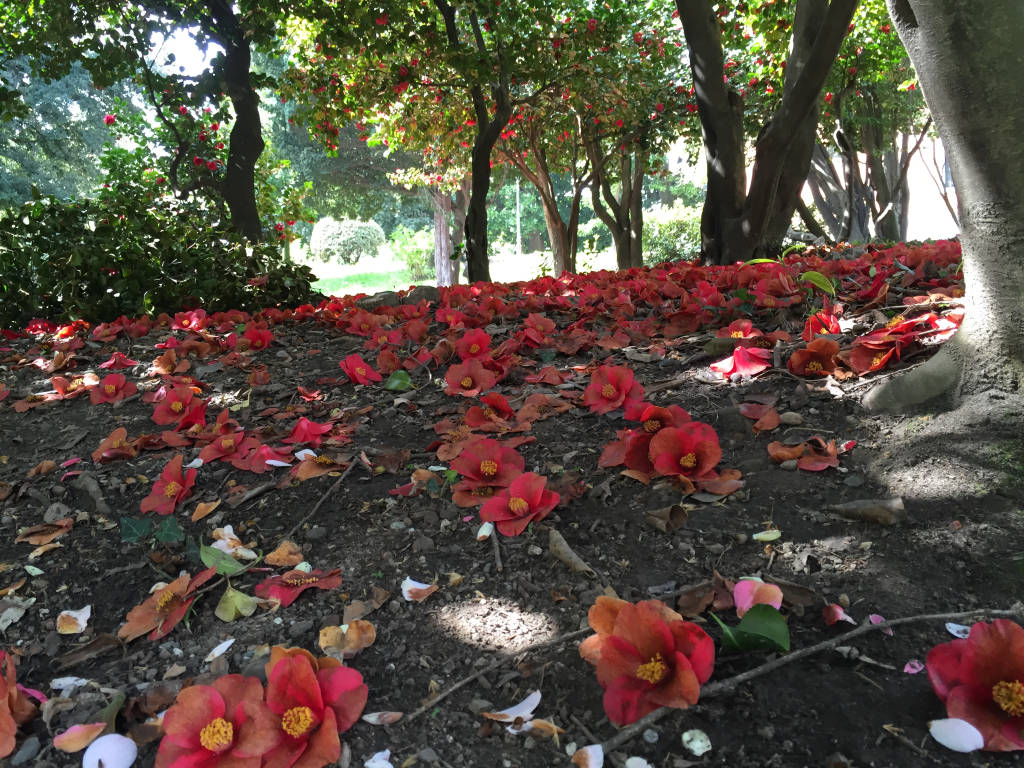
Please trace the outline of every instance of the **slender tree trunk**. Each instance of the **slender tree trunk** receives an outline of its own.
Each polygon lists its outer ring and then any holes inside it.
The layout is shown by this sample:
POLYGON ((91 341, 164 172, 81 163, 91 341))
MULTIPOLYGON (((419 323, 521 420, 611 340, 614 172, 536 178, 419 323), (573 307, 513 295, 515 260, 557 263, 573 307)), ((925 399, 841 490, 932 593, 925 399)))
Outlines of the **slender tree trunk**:
POLYGON ((959 202, 967 310, 961 330, 928 362, 903 376, 890 379, 867 395, 865 403, 875 409, 898 410, 943 394, 952 394, 954 404, 960 397, 991 389, 1020 393, 1024 379, 1024 276, 1019 255, 1024 249, 1024 146, 1018 138, 1024 134, 1024 101, 1007 98, 1003 85, 1006 71, 1017 71, 1024 63, 1019 35, 1024 26, 1024 5, 1017 0, 990 0, 981 8, 955 0, 888 0, 890 13, 918 75, 927 102, 950 159, 959 202))
POLYGON ((451 198, 447 191, 430 188, 430 195, 434 211, 434 269, 437 286, 452 286, 456 281, 458 270, 457 262, 451 258, 453 253, 451 232, 448 221, 453 207, 451 198))

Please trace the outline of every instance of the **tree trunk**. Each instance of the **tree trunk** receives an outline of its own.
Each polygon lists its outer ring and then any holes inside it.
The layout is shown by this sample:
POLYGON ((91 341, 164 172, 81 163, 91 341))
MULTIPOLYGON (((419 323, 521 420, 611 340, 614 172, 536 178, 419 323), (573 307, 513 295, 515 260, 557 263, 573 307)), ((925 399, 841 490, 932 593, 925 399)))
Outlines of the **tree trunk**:
POLYGON ((876 409, 899 410, 944 394, 952 396, 954 404, 962 397, 992 389, 1021 393, 1024 374, 1024 275, 1018 255, 1024 250, 1024 146, 1018 139, 1024 132, 1024 101, 1008 99, 1003 86, 1005 73, 1023 62, 1018 35, 1024 27, 1024 5, 1017 0, 988 0, 983 9, 955 0, 888 0, 890 13, 917 72, 927 102, 949 157, 958 196, 966 295, 968 310, 961 329, 931 360, 903 376, 890 379, 867 395, 865 404, 876 409))
POLYGON ((613 189, 613 179, 606 169, 607 163, 602 159, 597 137, 591 137, 586 141, 587 150, 593 170, 591 185, 591 197, 595 213, 610 230, 615 248, 617 267, 621 269, 642 266, 642 197, 645 163, 640 153, 622 152, 619 161, 618 181, 619 189, 617 196, 613 189))
POLYGON ((449 227, 448 219, 453 207, 451 198, 447 191, 430 188, 430 195, 434 210, 434 259, 435 277, 437 286, 452 286, 456 280, 458 269, 457 262, 452 259, 453 252, 451 231, 449 227))
POLYGON ((233 228, 253 242, 264 238, 256 201, 255 182, 255 166, 266 145, 262 136, 259 108, 260 98, 252 84, 250 75, 251 51, 249 40, 242 31, 232 8, 219 0, 208 0, 207 5, 215 21, 220 39, 225 48, 223 70, 223 88, 231 102, 235 113, 235 120, 230 134, 227 164, 221 186, 221 191, 230 212, 233 228))
POLYGON ((710 0, 675 0, 687 43, 708 167, 708 187, 702 218, 702 255, 706 263, 722 264, 747 260, 757 253, 772 251, 783 221, 788 226, 796 206, 796 198, 809 170, 818 99, 856 7, 858 0, 797 0, 791 54, 787 63, 782 102, 755 142, 755 159, 748 191, 743 150, 742 101, 723 79, 724 62, 719 25, 710 0))

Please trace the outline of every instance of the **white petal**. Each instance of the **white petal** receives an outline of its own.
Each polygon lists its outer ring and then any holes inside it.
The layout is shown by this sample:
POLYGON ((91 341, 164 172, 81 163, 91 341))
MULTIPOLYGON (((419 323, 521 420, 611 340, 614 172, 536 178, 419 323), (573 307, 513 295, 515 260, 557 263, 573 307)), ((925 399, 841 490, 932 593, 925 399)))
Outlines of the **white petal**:
POLYGON ((226 652, 231 646, 235 642, 234 638, 230 638, 222 642, 212 649, 206 657, 203 662, 207 663, 211 662, 226 652))
POLYGON ((390 750, 385 750, 376 753, 364 762, 364 768, 394 768, 393 764, 390 761, 390 750))
POLYGON ((310 449, 301 449, 294 454, 296 458, 302 460, 316 458, 317 454, 310 449))
POLYGON ((183 465, 183 469, 196 469, 203 466, 204 462, 201 458, 197 457, 187 464, 183 465))
POLYGON ((984 748, 984 736, 972 725, 966 721, 955 718, 933 720, 929 724, 930 735, 941 745, 951 750, 959 752, 971 752, 984 748))
POLYGON ((274 459, 269 459, 265 461, 265 465, 276 467, 286 467, 291 465, 287 462, 274 459))
POLYGON ((68 676, 54 679, 50 681, 50 687, 54 690, 60 692, 62 696, 74 688, 83 687, 89 684, 90 680, 80 677, 68 676))
POLYGON ((85 751, 82 764, 84 768, 129 768, 134 762, 138 754, 138 748, 134 741, 118 734, 108 734, 93 741, 85 751))
POLYGON ((407 576, 402 583, 401 588, 404 599, 410 601, 421 602, 438 589, 437 585, 426 584, 415 580, 407 576))
POLYGON ((483 717, 504 722, 512 722, 517 719, 528 720, 532 718, 534 711, 539 704, 541 699, 541 693, 539 690, 531 693, 521 702, 504 710, 493 712, 487 712, 481 713, 483 717))
POLYGON ((476 536, 477 541, 483 541, 490 537, 494 530, 494 526, 493 522, 489 521, 482 523, 478 529, 476 536))
POLYGON ((706 733, 698 729, 692 729, 683 733, 681 738, 683 746, 698 757, 703 755, 712 749, 710 740, 706 733))
POLYGON ((948 631, 957 638, 966 639, 970 633, 970 627, 952 622, 947 622, 945 626, 948 631))
POLYGON ((56 626, 58 634, 78 634, 84 631, 91 616, 91 605, 88 605, 77 611, 69 610, 61 612, 58 616, 56 622, 56 626))
POLYGON ((625 762, 625 768, 653 768, 652 764, 645 760, 644 758, 636 756, 631 756, 625 762))
POLYGON ((602 768, 603 764, 603 750, 600 744, 592 744, 584 747, 576 751, 572 756, 571 763, 581 768, 602 768))
POLYGON ((294 569, 300 571, 307 573, 311 573, 313 569, 313 565, 306 561, 303 561, 296 565, 294 569))

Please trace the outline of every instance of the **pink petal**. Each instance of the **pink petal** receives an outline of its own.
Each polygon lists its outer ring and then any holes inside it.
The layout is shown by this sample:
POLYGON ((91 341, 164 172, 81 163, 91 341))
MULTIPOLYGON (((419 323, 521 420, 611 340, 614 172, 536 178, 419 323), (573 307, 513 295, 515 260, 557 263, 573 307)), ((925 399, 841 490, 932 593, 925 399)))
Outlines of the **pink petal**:
POLYGON ((923 663, 916 659, 912 659, 906 663, 903 669, 904 673, 909 674, 918 674, 926 668, 923 663))
MULTIPOLYGON (((886 621, 884 617, 878 614, 870 614, 867 619, 871 624, 876 625, 883 623, 886 621)), ((893 629, 886 627, 881 630, 883 634, 890 636, 894 636, 893 629)))

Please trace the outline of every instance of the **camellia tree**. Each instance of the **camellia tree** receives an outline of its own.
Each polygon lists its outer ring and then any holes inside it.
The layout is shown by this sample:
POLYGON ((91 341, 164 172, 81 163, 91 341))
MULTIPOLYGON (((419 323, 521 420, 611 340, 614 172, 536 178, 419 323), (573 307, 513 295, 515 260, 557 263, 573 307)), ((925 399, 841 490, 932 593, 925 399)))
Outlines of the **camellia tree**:
POLYGON ((371 122, 386 123, 387 143, 431 155, 429 164, 458 165, 468 149, 468 162, 458 169, 458 179, 468 170, 472 183, 465 224, 469 280, 489 280, 486 207, 494 148, 518 109, 532 104, 573 75, 591 54, 585 46, 568 46, 556 60, 552 55, 552 41, 565 36, 565 17, 572 18, 580 4, 562 0, 537 7, 491 0, 468 4, 436 0, 425 3, 394 0, 377 4, 369 15, 362 4, 349 0, 322 7, 318 22, 291 30, 291 41, 310 43, 292 76, 289 94, 304 107, 298 114, 314 129, 331 130, 343 122, 356 121, 369 129, 371 122))
MULTIPOLYGON (((261 129, 257 78, 251 68, 253 46, 275 46, 281 21, 289 14, 304 12, 302 2, 254 2, 247 0, 234 4, 219 0, 125 4, 111 0, 76 0, 70 3, 47 0, 11 0, 0 14, 0 59, 28 55, 33 63, 32 76, 48 80, 65 76, 76 61, 88 70, 95 86, 103 88, 124 79, 134 79, 145 88, 168 135, 173 156, 170 177, 183 196, 203 186, 221 196, 226 203, 234 229, 255 241, 264 235, 256 199, 256 166, 265 146, 261 129), (155 62, 150 48, 155 42, 181 30, 191 34, 199 50, 220 46, 205 72, 194 78, 176 74, 168 67, 174 59, 155 62), (216 118, 204 118, 203 108, 222 109, 222 94, 230 109, 231 131, 224 142, 215 133, 216 118), (223 160, 213 155, 216 143, 222 143, 223 160), (192 162, 197 174, 183 171, 192 162)), ((17 110, 15 83, 6 83, 2 94, 5 114, 17 110)), ((224 108, 224 123, 230 118, 224 108)))
POLYGON ((800 0, 796 3, 752 2, 713 5, 711 0, 676 0, 676 8, 686 38, 708 172, 708 189, 701 223, 703 257, 708 262, 722 264, 776 253, 791 220, 808 172, 818 124, 820 99, 828 75, 846 37, 858 0, 800 0), (748 100, 774 96, 779 92, 778 105, 758 129, 748 186, 744 122, 748 100), (760 40, 763 51, 758 72, 743 72, 735 60, 726 58, 724 44, 735 34, 746 41, 760 40), (789 51, 785 60, 770 55, 770 51, 789 51))

